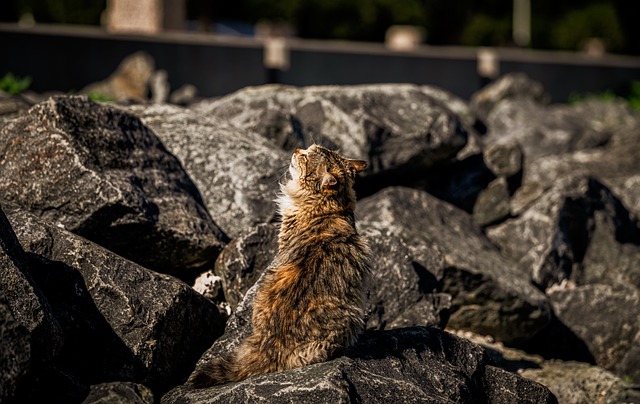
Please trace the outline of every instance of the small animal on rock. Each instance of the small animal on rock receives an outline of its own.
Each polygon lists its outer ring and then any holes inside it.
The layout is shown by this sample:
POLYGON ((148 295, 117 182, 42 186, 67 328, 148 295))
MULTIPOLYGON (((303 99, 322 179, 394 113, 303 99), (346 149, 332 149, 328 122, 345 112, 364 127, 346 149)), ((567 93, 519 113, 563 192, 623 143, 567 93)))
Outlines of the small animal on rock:
POLYGON ((240 342, 237 349, 204 365, 190 376, 189 382, 196 389, 224 383, 239 381, 251 376, 287 370, 328 360, 355 343, 364 326, 364 280, 370 271, 368 246, 356 231, 354 215, 355 197, 353 186, 357 173, 364 170, 366 162, 343 157, 338 152, 313 144, 306 150, 295 150, 289 168, 290 179, 281 186, 281 194, 277 200, 282 220, 278 242, 278 252, 271 266, 266 270, 255 296, 252 319, 252 334, 240 342))

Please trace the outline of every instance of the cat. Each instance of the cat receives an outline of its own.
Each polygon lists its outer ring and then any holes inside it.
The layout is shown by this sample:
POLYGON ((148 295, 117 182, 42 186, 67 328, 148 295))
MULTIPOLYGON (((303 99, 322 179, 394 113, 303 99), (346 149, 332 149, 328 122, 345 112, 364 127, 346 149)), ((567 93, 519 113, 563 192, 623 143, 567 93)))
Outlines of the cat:
POLYGON ((281 185, 281 194, 277 200, 282 221, 278 239, 278 252, 272 264, 266 271, 256 293, 252 318, 252 334, 240 342, 237 349, 208 363, 192 374, 188 382, 196 389, 224 383, 239 381, 251 376, 292 369, 328 360, 355 343, 364 326, 364 282, 370 271, 368 246, 356 231, 354 213, 356 199, 353 187, 356 175, 367 167, 365 161, 345 158, 335 151, 313 144, 306 150, 297 149, 292 157, 288 172, 291 179, 281 185))

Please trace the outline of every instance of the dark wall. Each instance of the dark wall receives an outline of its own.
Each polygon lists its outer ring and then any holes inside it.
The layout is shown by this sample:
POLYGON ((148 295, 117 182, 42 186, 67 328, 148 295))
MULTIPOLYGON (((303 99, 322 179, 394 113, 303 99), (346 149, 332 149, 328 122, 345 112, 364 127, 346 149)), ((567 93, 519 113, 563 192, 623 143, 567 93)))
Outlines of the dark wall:
MULTIPOLYGON (((0 75, 10 72, 19 76, 31 76, 33 91, 76 91, 93 82, 101 80, 113 72, 124 57, 140 50, 147 52, 155 58, 157 68, 167 70, 170 83, 173 89, 187 83, 194 84, 203 97, 223 95, 246 86, 264 84, 272 80, 297 86, 335 84, 355 84, 397 82, 436 85, 466 99, 481 86, 482 81, 477 72, 476 50, 471 48, 456 48, 424 47, 412 53, 397 53, 385 49, 383 45, 374 44, 342 43, 294 40, 291 44, 290 69, 270 75, 263 65, 263 48, 261 42, 250 38, 223 38, 199 35, 169 34, 154 37, 110 35, 98 29, 63 28, 47 26, 29 30, 0 24, 0 75)), ((589 58, 580 54, 559 54, 521 50, 495 49, 500 59, 500 74, 521 70, 533 78, 542 82, 554 101, 565 101, 570 94, 619 89, 633 80, 640 80, 640 58, 608 56, 601 58, 589 58)))

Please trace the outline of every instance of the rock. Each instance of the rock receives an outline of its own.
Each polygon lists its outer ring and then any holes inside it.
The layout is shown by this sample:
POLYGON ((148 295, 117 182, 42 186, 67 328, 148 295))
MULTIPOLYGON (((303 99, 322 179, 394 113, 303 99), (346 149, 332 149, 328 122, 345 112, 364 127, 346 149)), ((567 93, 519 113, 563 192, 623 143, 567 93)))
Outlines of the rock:
POLYGON ((521 174, 523 166, 523 156, 519 145, 514 142, 507 142, 505 143, 495 143, 490 145, 483 150, 483 158, 485 163, 492 173, 498 177, 504 177, 506 178, 521 174))
POLYGON ((615 373, 621 377, 629 378, 636 381, 640 381, 640 329, 640 292, 637 288, 620 286, 615 287, 601 284, 593 284, 574 288, 556 289, 548 293, 555 315, 569 330, 584 342, 598 365, 615 373))
POLYGON ((476 224, 480 226, 485 226, 499 221, 508 217, 511 211, 510 204, 509 187, 506 178, 498 178, 490 183, 487 187, 479 193, 473 208, 472 216, 476 224))
POLYGON ((185 377, 196 359, 221 334, 225 318, 218 311, 215 305, 175 278, 148 270, 97 245, 51 224, 43 223, 24 211, 12 210, 7 216, 26 251, 35 282, 49 301, 56 318, 64 330, 65 345, 54 361, 61 370, 76 377, 79 381, 88 385, 111 380, 121 380, 143 383, 160 392, 185 377))
POLYGON ((168 152, 156 136, 137 118, 118 109, 89 101, 86 97, 55 97, 33 107, 29 111, 0 130, 0 176, 7 180, 0 182, 0 198, 15 203, 46 220, 57 224, 152 269, 185 277, 193 270, 216 258, 226 239, 207 212, 197 189, 176 158, 168 152))
POLYGON ((572 176, 558 180, 555 186, 549 190, 518 217, 487 229, 487 236, 508 256, 519 262, 523 271, 530 271, 532 278, 543 290, 567 280, 580 284, 598 283, 617 284, 630 284, 640 288, 640 280, 635 263, 640 260, 640 231, 633 219, 617 197, 605 186, 593 178, 578 176, 572 176))
MULTIPOLYGON (((55 318, 48 301, 34 281, 32 276, 27 257, 14 232, 3 210, 0 208, 0 297, 10 310, 10 316, 6 317, 7 335, 10 336, 12 332, 16 338, 25 331, 28 336, 27 340, 29 345, 28 356, 31 362, 38 363, 49 361, 58 354, 63 344, 63 332, 55 318), (22 329, 15 329, 13 322, 17 323, 22 329)), ((15 341, 6 343, 20 343, 19 339, 15 341)))
POLYGON ((152 391, 143 385, 129 382, 111 382, 91 386, 89 395, 84 399, 83 404, 151 404, 155 403, 152 391))
POLYGON ((30 339, 27 331, 21 324, 16 321, 6 300, 3 295, 0 299, 0 346, 2 346, 2 350, 0 350, 0 401, 5 402, 12 402, 16 392, 17 386, 24 377, 30 366, 31 359, 30 346, 30 339))
POLYGON ((173 104, 182 105, 188 105, 193 103, 197 100, 198 90, 194 85, 190 84, 185 84, 172 92, 169 97, 169 102, 173 104))
POLYGON ((89 85, 82 90, 81 93, 90 95, 115 101, 145 101, 148 97, 148 89, 149 83, 154 74, 155 68, 155 61, 150 55, 144 52, 138 52, 128 56, 122 61, 113 74, 103 81, 89 85))
POLYGON ((562 403, 588 404, 593 403, 611 404, 626 403, 640 403, 640 393, 637 387, 624 381, 612 373, 596 366, 578 362, 548 361, 542 363, 541 368, 537 369, 533 368, 522 371, 521 376, 545 385, 558 399, 562 403))
POLYGON ((277 253, 278 226, 270 224, 262 224, 253 228, 244 234, 231 241, 223 250, 216 261, 214 272, 221 278, 226 300, 233 311, 243 298, 248 289, 252 286, 271 263, 277 253))
MULTIPOLYGON (((330 361, 288 371, 252 377, 239 382, 193 391, 188 385, 180 386, 163 396, 162 403, 259 402, 268 398, 270 402, 399 402, 451 401, 460 402, 475 400, 491 402, 509 402, 525 400, 530 402, 551 403, 556 402, 554 397, 545 387, 492 367, 486 353, 477 345, 434 328, 416 327, 397 329, 389 331, 370 331, 364 334, 354 348, 348 350, 345 355, 330 361)), ((199 366, 214 357, 237 346, 240 339, 250 331, 250 312, 256 289, 255 285, 247 294, 230 320, 225 333, 200 360, 199 366)))
POLYGON ((151 102, 159 104, 166 103, 169 97, 170 87, 168 80, 168 74, 166 70, 162 69, 154 72, 151 78, 149 83, 151 95, 151 102))
POLYGON ((129 108, 152 128, 169 150, 179 158, 200 191, 213 220, 233 239, 248 229, 258 224, 271 221, 275 214, 276 208, 274 200, 279 190, 279 180, 284 174, 290 159, 290 154, 281 150, 265 139, 254 133, 243 131, 223 123, 218 118, 208 117, 192 110, 169 105, 156 105, 147 107, 138 106, 129 108))
POLYGON ((471 330, 483 335, 491 335, 505 343, 529 338, 549 323, 550 309, 546 297, 529 283, 525 273, 518 269, 516 263, 503 258, 466 213, 421 191, 397 187, 393 187, 384 190, 373 196, 358 202, 356 213, 362 229, 373 228, 388 232, 406 243, 416 256, 427 246, 437 246, 444 255, 444 260, 436 266, 423 265, 438 281, 440 291, 449 294, 453 297, 449 327, 471 330))
POLYGON ((367 85, 346 87, 312 87, 298 88, 282 86, 267 86, 245 89, 220 99, 199 104, 196 109, 244 130, 258 133, 280 147, 290 150, 316 142, 328 147, 340 149, 343 154, 349 157, 368 160, 369 166, 358 186, 362 194, 373 192, 399 175, 413 177, 430 167, 454 157, 467 143, 467 134, 459 118, 437 98, 415 85, 367 85))
POLYGON ((520 73, 510 73, 501 77, 491 84, 484 87, 480 90, 472 95, 470 103, 471 109, 479 116, 484 119, 491 113, 494 107, 505 100, 530 100, 537 104, 547 105, 550 99, 543 86, 540 82, 530 79, 526 74, 520 73))

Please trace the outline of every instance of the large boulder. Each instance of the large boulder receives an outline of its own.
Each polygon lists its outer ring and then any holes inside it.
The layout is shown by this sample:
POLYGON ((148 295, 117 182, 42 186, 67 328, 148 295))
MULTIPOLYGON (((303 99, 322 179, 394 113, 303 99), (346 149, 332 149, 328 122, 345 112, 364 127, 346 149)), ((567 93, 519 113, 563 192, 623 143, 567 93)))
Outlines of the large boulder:
POLYGON ((484 335, 491 335, 500 340, 510 342, 529 338, 549 323, 550 309, 546 297, 529 282, 528 275, 519 269, 516 263, 505 259, 484 235, 467 213, 424 192, 407 188, 391 187, 358 202, 356 213, 362 229, 373 228, 389 232, 407 244, 417 260, 438 282, 439 290, 452 296, 452 312, 449 322, 450 327, 471 330, 484 335), (434 247, 440 250, 445 257, 442 261, 426 262, 433 253, 434 247))
POLYGON ((401 175, 409 177, 419 176, 426 169, 454 157, 467 143, 467 133, 461 120, 443 101, 440 93, 436 96, 417 85, 389 85, 335 86, 298 88, 285 86, 268 86, 248 88, 214 101, 205 101, 194 108, 209 116, 214 116, 243 130, 258 133, 280 147, 290 150, 296 147, 304 147, 315 142, 331 148, 339 148, 343 154, 349 157, 367 160, 369 164, 365 176, 357 186, 368 194, 401 175))
POLYGON ((134 106, 128 109, 140 116, 144 123, 153 129, 170 151, 178 157, 202 194, 208 210, 216 223, 233 239, 248 229, 258 224, 271 221, 276 213, 275 199, 279 190, 279 181, 286 171, 291 155, 250 130, 242 130, 230 125, 221 119, 188 109, 167 105, 157 105, 149 107, 134 106))
MULTIPOLYGON (((6 213, 28 257, 27 261, 35 283, 50 303, 54 314, 64 332, 65 344, 54 360, 57 368, 77 379, 81 384, 88 385, 114 380, 132 381, 145 384, 157 391, 163 391, 186 376, 194 362, 201 354, 222 332, 226 317, 220 314, 216 306, 182 282, 170 276, 154 272, 142 267, 55 225, 42 222, 32 215, 16 208, 6 213)), ((31 386, 28 393, 42 397, 52 392, 31 386)), ((33 384, 46 383, 52 377, 44 375, 33 384)))
POLYGON ((61 226, 108 248, 149 268, 179 275, 213 260, 224 244, 225 236, 211 219, 195 186, 175 157, 167 151, 160 141, 138 118, 115 108, 94 103, 81 96, 52 98, 31 108, 28 112, 4 126, 0 132, 0 187, 0 198, 16 204, 44 219, 61 226))
POLYGON ((30 344, 30 339, 27 330, 14 318, 9 305, 4 296, 0 297, 0 346, 2 346, 0 353, 0 401, 5 402, 12 402, 16 392, 18 384, 23 379, 29 368, 31 359, 30 344))
POLYGON ((487 235, 506 255, 519 262, 523 271, 529 271, 533 280, 544 289, 568 280, 581 284, 598 283, 632 285, 640 289, 640 277, 637 270, 637 263, 640 259, 640 230, 629 212, 611 190, 595 179, 578 175, 562 178, 519 216, 487 229, 487 235))

